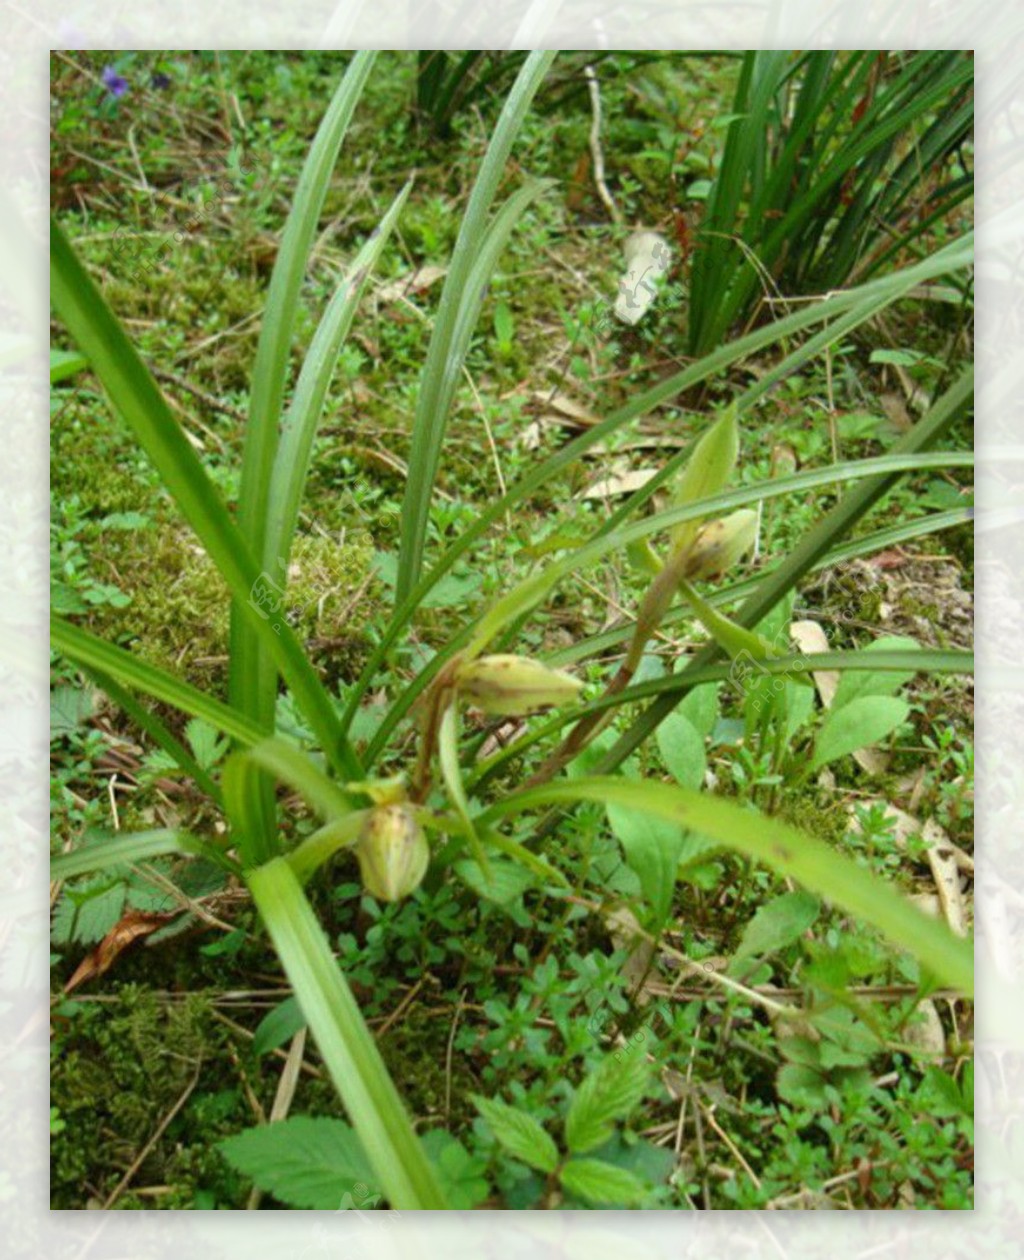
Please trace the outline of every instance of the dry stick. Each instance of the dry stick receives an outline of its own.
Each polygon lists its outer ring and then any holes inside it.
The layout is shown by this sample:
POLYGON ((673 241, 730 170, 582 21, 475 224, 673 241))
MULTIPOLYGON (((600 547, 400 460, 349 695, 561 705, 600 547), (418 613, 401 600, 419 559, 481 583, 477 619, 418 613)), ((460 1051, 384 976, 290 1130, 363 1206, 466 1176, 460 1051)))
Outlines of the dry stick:
POLYGON ((177 1101, 161 1122, 146 1144, 103 1204, 103 1210, 109 1210, 119 1197, 186 1102, 200 1080, 201 1060, 197 1064, 193 1077, 177 1101))
POLYGON ((400 1001, 398 1005, 384 1020, 378 1029, 374 1033, 375 1039, 380 1040, 394 1025, 402 1016, 412 1003, 425 982, 425 978, 421 977, 409 990, 400 1001))
POLYGON ((700 1104, 695 1099, 694 1114, 694 1126, 700 1164, 701 1194, 705 1210, 711 1210, 710 1193, 707 1180, 708 1165, 707 1154, 704 1138, 703 1124, 700 1104))
MULTIPOLYGON (((723 1141, 727 1147, 753 1182, 756 1188, 760 1191, 762 1183, 750 1165, 734 1142, 714 1118, 714 1105, 705 1109, 705 1116, 710 1126, 723 1141)), ((701 1105, 698 1099, 697 1106, 701 1105)))
MULTIPOLYGON (((294 1098, 302 1066, 307 1034, 307 1030, 304 1026, 296 1032, 292 1039, 287 1058, 281 1075, 269 1118, 269 1123, 284 1120, 287 1116, 294 1098)), ((247 1203, 247 1210, 257 1210, 263 1196, 263 1191, 254 1186, 247 1203)))
POLYGON ((450 1120, 452 1085, 452 1070, 454 1043, 456 1032, 465 1002, 466 991, 464 988, 460 993, 452 1023, 446 1049, 445 1072, 445 1121, 446 1127, 450 1120))
POLYGON ((247 422, 247 416, 242 410, 220 400, 213 395, 196 386, 180 375, 160 368, 150 367, 151 374, 157 379, 172 385, 200 401, 213 410, 218 411, 230 417, 243 424, 247 422))
MULTIPOLYGON (((214 1008, 211 1012, 213 1017, 237 1033, 247 1038, 251 1041, 255 1036, 254 1032, 214 1008)), ((318 1067, 308 1061, 304 1060, 301 1065, 301 1070, 316 1079, 322 1079, 323 1073, 318 1067)), ((277 1058, 287 1060, 287 1053, 278 1047, 268 1053, 277 1058)))
POLYGON ((590 96, 592 111, 592 123, 589 138, 589 146, 592 157, 594 182, 600 197, 614 223, 622 224, 622 216, 605 183, 603 154, 600 143, 601 113, 601 104, 598 81, 592 65, 587 65, 584 70, 590 96))

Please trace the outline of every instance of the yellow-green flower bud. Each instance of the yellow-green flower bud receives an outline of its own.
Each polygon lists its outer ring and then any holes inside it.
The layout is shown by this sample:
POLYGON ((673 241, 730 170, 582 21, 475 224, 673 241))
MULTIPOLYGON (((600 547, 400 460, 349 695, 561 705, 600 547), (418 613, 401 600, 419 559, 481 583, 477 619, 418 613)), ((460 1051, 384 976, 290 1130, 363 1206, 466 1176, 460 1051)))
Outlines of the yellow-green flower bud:
POLYGON ((393 804, 372 809, 363 825, 355 852, 359 862, 362 881, 367 891, 381 901, 395 901, 412 893, 423 880, 430 858, 429 847, 423 831, 411 809, 404 804, 393 804))
POLYGON ((727 517, 711 521, 702 526, 687 550, 687 559, 681 576, 688 580, 699 580, 715 577, 728 571, 752 546, 756 538, 758 517, 755 511, 744 509, 731 514, 727 517))
POLYGON ((576 698, 583 683, 566 672, 551 668, 527 657, 503 654, 481 656, 460 668, 457 675, 457 683, 460 694, 486 713, 512 717, 528 715, 546 707, 568 703, 576 698))

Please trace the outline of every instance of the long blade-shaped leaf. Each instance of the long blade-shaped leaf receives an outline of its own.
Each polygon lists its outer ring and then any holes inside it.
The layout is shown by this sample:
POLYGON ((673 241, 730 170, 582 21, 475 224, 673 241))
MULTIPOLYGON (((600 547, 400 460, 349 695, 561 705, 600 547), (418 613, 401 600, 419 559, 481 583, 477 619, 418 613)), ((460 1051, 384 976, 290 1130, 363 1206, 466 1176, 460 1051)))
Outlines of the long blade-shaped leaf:
MULTIPOLYGON (((701 360, 652 387, 541 462, 490 506, 453 542, 405 600, 397 606, 388 627, 370 655, 355 685, 350 689, 341 721, 346 732, 362 699, 395 642, 416 611, 421 600, 504 514, 570 465, 592 445, 607 438, 618 429, 760 349, 859 306, 865 319, 921 284, 970 264, 974 239, 969 234, 908 269, 816 303, 711 352, 701 360), (870 298, 877 303, 873 309, 867 304, 870 298)), ((805 360, 802 348, 789 355, 778 368, 789 371, 805 360)))
MULTIPOLYGON (((851 529, 892 486, 899 474, 884 472, 861 483, 842 500, 808 533, 783 564, 766 576, 736 614, 734 619, 748 627, 756 625, 851 529)), ((678 677, 678 686, 651 705, 620 738, 600 762, 599 771, 605 773, 613 770, 652 733, 690 688, 689 671, 713 662, 720 652, 713 643, 696 655, 690 665, 678 677)), ((918 424, 893 447, 892 456, 904 456, 924 451, 938 440, 970 404, 973 396, 973 366, 968 366, 955 383, 918 424)))
POLYGON ((225 765, 223 777, 223 793, 226 809, 232 822, 244 865, 255 866, 273 857, 274 845, 263 823, 261 792, 263 782, 268 774, 300 792, 310 806, 328 823, 350 814, 353 807, 347 795, 319 769, 310 756, 295 746, 275 737, 261 741, 250 748, 234 752, 225 765))
POLYGON ((349 778, 361 778, 359 762, 342 733, 331 701, 283 615, 272 623, 255 598, 263 575, 151 375, 72 250, 59 226, 51 221, 51 290, 54 306, 158 472, 166 489, 172 495, 225 581, 242 616, 273 658, 333 764, 349 778))
POLYGON ((484 234, 488 211, 505 171, 507 159, 530 104, 556 54, 537 50, 528 56, 507 99, 495 129, 464 214, 441 297, 418 396, 409 461, 409 470, 402 512, 401 540, 396 583, 396 606, 402 604, 420 577, 431 498, 449 409, 461 371, 465 348, 460 355, 456 339, 463 303, 476 303, 481 295, 469 291, 469 283, 484 234))
POLYGON ((150 665, 129 652, 98 637, 64 620, 58 614, 50 614, 51 646, 84 668, 114 678, 132 689, 174 706, 183 712, 202 719, 243 745, 253 744, 265 738, 270 732, 240 712, 166 672, 150 665))
POLYGON ((182 831, 166 829, 119 835, 101 843, 93 843, 51 859, 50 872, 52 879, 68 879, 129 863, 135 863, 173 854, 199 855, 221 863, 228 861, 219 851, 182 831))
POLYGON ((285 859, 277 858, 246 875, 251 892, 321 1054, 392 1209, 444 1209, 448 1205, 365 1021, 295 874, 285 859))
POLYGON ((973 994, 973 949, 971 943, 956 937, 945 924, 926 915, 882 880, 811 835, 722 798, 658 782, 596 777, 549 784, 506 796, 480 817, 481 826, 526 810, 568 801, 584 800, 618 804, 672 822, 713 839, 776 870, 882 931, 890 940, 909 951, 939 979, 968 995, 973 994))
POLYGON ((390 236, 412 186, 411 180, 400 192, 374 232, 358 252, 322 317, 302 367, 293 398, 284 417, 268 498, 266 533, 263 549, 263 569, 283 586, 313 445, 329 383, 336 369, 339 353, 349 331, 364 288, 390 236))
MULTIPOLYGON (((298 313, 298 300, 311 246, 339 150, 376 56, 374 51, 356 51, 313 140, 298 182, 270 282, 251 383, 249 420, 246 432, 238 509, 239 528, 254 556, 262 556, 268 501, 292 339, 298 313)), ((230 695, 252 716, 271 717, 275 699, 268 670, 259 668, 259 657, 265 653, 245 614, 243 601, 232 604, 230 695)))

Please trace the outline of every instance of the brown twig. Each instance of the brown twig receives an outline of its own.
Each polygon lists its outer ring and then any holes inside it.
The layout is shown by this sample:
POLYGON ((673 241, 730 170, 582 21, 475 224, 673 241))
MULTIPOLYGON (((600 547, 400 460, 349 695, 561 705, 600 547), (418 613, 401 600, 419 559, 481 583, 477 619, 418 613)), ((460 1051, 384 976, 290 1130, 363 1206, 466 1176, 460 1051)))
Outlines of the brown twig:
POLYGON ((241 409, 220 400, 213 395, 196 386, 180 375, 163 369, 151 367, 151 373, 157 379, 172 385, 202 402, 207 406, 228 416, 243 424, 247 422, 247 416, 241 409))
POLYGON ((109 1210, 127 1187, 136 1173, 188 1099, 198 1083, 201 1069, 201 1059, 197 1064, 192 1078, 178 1099, 154 1132, 103 1204, 103 1210, 109 1210))

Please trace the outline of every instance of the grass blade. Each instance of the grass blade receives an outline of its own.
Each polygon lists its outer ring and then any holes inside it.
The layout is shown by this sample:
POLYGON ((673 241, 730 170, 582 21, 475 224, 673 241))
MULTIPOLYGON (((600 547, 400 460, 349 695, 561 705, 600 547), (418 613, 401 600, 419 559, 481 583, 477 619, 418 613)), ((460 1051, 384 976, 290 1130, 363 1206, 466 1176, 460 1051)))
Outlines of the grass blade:
POLYGON ((132 654, 66 621, 57 614, 51 614, 50 626, 52 647, 83 668, 116 680, 135 690, 171 705, 191 716, 200 718, 242 745, 255 744, 271 733, 235 708, 224 704, 208 694, 141 660, 132 654))
MULTIPOLYGON (((254 599, 261 576, 256 563, 151 375, 76 257, 59 226, 51 221, 51 290, 54 306, 154 466, 228 586, 240 613, 277 665, 331 761, 347 777, 358 780, 363 775, 357 758, 340 730, 332 703, 284 617, 273 624, 254 599)), ((265 720, 271 725, 273 708, 265 720)))
POLYGON ((488 211, 504 173, 508 156, 531 102, 556 54, 537 50, 528 56, 506 101, 472 191, 460 227, 443 290, 421 382, 414 421, 407 482, 402 511, 401 536, 396 585, 396 606, 402 605, 418 581, 421 570, 430 505, 449 408, 463 363, 456 342, 463 303, 475 304, 480 296, 468 288, 483 238, 488 211))
POLYGON ((283 587, 314 441, 328 387, 336 367, 339 353, 350 328, 365 285, 389 238, 412 187, 411 180, 397 196, 378 227, 357 254, 323 315, 303 364, 292 401, 284 418, 268 496, 266 535, 263 550, 263 568, 283 587))
MULTIPOLYGON (((780 566, 763 579, 735 615, 735 620, 748 627, 755 625, 829 552, 835 540, 843 537, 892 486, 898 474, 884 473, 867 480, 853 490, 818 523, 780 566)), ((894 455, 909 455, 924 451, 940 438, 969 405, 973 396, 973 365, 964 370, 957 382, 893 448, 894 455)), ((713 662, 718 654, 717 645, 712 645, 697 654, 690 666, 678 676, 678 685, 655 702, 612 747, 600 763, 599 772, 606 773, 614 769, 652 733, 690 688, 690 670, 713 662)))
POLYGON ((889 940, 912 953, 933 975, 968 996, 973 994, 973 944, 955 936, 945 924, 923 913, 888 884, 863 867, 838 854, 819 839, 725 799, 657 782, 596 777, 549 784, 509 795, 481 815, 480 826, 488 826, 503 817, 546 806, 582 800, 604 804, 615 803, 685 827, 759 861, 880 930, 889 940))
POLYGON ((247 874, 250 890, 328 1070, 392 1209, 399 1210, 443 1209, 448 1206, 374 1040, 296 876, 285 859, 277 858, 247 874))
MULTIPOLYGON (((299 292, 305 275, 309 252, 340 147, 376 56, 374 51, 356 51, 321 123, 308 154, 297 185, 270 282, 251 381, 249 419, 246 432, 238 507, 238 527, 253 555, 262 557, 269 495, 293 334, 298 313, 299 292)), ((275 696, 268 686, 269 671, 259 668, 259 657, 267 651, 257 646, 257 636, 244 612, 245 599, 232 603, 230 698, 255 717, 272 718, 275 696)))
POLYGON ((202 768, 189 751, 174 736, 158 716, 139 703, 132 694, 111 676, 95 669, 85 669, 96 683, 158 747, 168 754, 193 782, 217 803, 221 802, 220 789, 208 772, 202 768))
POLYGON ((275 775, 277 779, 302 795, 307 803, 328 823, 351 812, 352 804, 346 793, 319 769, 309 754, 277 737, 261 740, 250 748, 233 755, 231 763, 237 767, 246 766, 258 767, 275 775))
POLYGON ((147 832, 120 835, 101 843, 94 843, 51 859, 50 870, 51 879, 68 879, 124 864, 131 864, 173 854, 202 856, 219 864, 234 866, 219 850, 181 831, 169 829, 161 829, 147 832))

